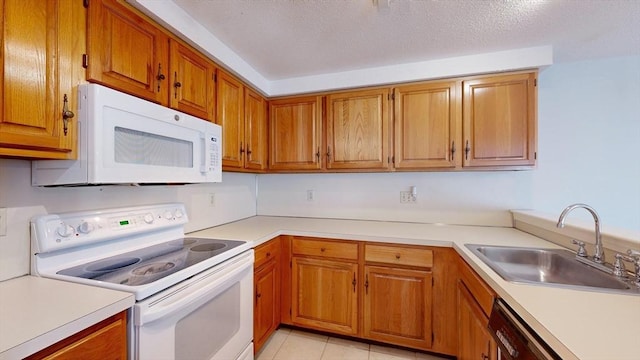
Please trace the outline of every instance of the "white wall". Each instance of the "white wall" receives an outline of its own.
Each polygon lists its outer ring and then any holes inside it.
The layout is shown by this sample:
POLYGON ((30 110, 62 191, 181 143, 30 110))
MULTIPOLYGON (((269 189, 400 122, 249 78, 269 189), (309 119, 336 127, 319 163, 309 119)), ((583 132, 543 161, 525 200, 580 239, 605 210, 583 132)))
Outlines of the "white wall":
MULTIPOLYGON (((553 65, 539 74, 539 113, 538 168, 532 171, 504 172, 354 174, 299 174, 259 176, 258 214, 368 219, 419 221, 429 222, 510 224, 506 209, 534 209, 558 215, 565 206, 577 202, 589 203, 600 213, 604 228, 611 227, 640 231, 640 95, 640 57, 625 57, 553 65), (418 187, 418 203, 409 205, 399 203, 399 192, 408 190, 411 185, 418 187), (310 202, 305 199, 308 189, 314 190, 315 200, 310 202)), ((587 212, 576 211, 571 217, 590 219, 587 212)))
POLYGON ((31 167, 29 160, 0 159, 0 208, 8 208, 8 236, 0 236, 0 280, 22 275, 29 272, 29 220, 32 216, 42 214, 116 207, 134 206, 167 202, 184 202, 190 220, 186 227, 186 231, 194 231, 256 215, 256 176, 252 174, 223 173, 223 182, 215 184, 199 184, 164 186, 145 186, 141 187, 123 186, 64 187, 47 188, 31 187, 31 167), (210 194, 214 194, 214 207, 209 204, 210 194))

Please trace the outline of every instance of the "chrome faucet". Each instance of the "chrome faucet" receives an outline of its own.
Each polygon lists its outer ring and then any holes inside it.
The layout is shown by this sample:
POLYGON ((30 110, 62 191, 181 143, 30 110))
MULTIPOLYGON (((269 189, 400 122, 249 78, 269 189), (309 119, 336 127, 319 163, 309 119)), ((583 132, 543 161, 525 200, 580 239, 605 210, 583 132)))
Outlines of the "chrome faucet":
POLYGON ((604 253, 600 230, 600 220, 598 215, 596 211, 590 206, 585 204, 578 203, 569 206, 564 209, 560 215, 557 225, 558 228, 563 228, 565 219, 569 212, 577 208, 583 208, 590 212, 594 219, 595 223, 595 253, 593 259, 596 263, 603 264, 604 262, 604 253))

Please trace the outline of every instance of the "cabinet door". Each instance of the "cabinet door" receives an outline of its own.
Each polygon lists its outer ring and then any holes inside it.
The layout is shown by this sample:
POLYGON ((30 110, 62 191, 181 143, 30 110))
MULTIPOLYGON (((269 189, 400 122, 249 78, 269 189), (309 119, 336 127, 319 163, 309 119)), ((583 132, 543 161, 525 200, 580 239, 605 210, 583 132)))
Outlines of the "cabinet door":
POLYGON ((208 59, 176 41, 172 39, 170 43, 170 67, 169 76, 171 89, 170 92, 170 107, 203 119, 214 121, 215 115, 215 68, 212 62, 208 59))
POLYGON ((280 292, 280 274, 278 270, 278 261, 275 259, 269 261, 258 269, 254 275, 255 296, 254 317, 254 350, 256 354, 269 337, 272 332, 276 330, 280 322, 280 304, 279 300, 280 292))
POLYGON ((536 130, 537 116, 536 73, 527 73, 488 77, 467 80, 463 82, 464 95, 463 126, 464 152, 463 167, 512 166, 535 166, 536 154, 536 130))
POLYGON ((458 359, 463 360, 476 360, 480 359, 487 360, 497 358, 497 350, 495 342, 492 337, 487 328, 488 320, 477 303, 462 282, 458 282, 458 327, 459 331, 458 348, 458 359))
POLYGON ((367 338, 415 348, 426 349, 431 348, 432 334, 432 273, 427 271, 370 266, 366 265, 364 272, 364 320, 363 335, 367 338))
POLYGON ((292 257, 292 324, 348 335, 357 335, 357 264, 344 262, 314 259, 301 257, 292 257))
POLYGON ((239 168, 243 168, 246 149, 246 145, 244 141, 244 101, 243 86, 241 82, 222 70, 218 70, 217 81, 217 110, 216 123, 222 126, 223 148, 222 163, 224 167, 239 168))
POLYGON ((76 359, 97 360, 102 359, 127 360, 127 313, 124 311, 107 319, 42 350, 26 358, 28 360, 42 359, 55 360, 72 360, 76 359))
POLYGON ((460 140, 461 118, 461 100, 460 96, 461 86, 460 82, 438 82, 407 86, 396 88, 394 92, 395 120, 395 143, 394 162, 395 168, 400 169, 453 168, 459 165, 461 149, 460 140))
POLYGON ((77 113, 77 94, 74 88, 81 80, 84 72, 78 59, 84 48, 84 10, 81 3, 64 1, 20 0, 2 0, 0 4, 0 14, 2 21, 0 25, 2 49, 0 53, 0 85, 0 155, 40 158, 66 159, 75 157, 77 116, 71 119, 65 124, 63 113, 65 102, 68 110, 77 113))
POLYGON ((317 96, 270 101, 270 143, 269 168, 275 170, 318 170, 322 168, 322 164, 320 155, 322 144, 322 98, 317 96))
POLYGON ((268 141, 267 136, 267 104, 264 98, 257 93, 245 87, 245 120, 244 125, 246 154, 245 161, 245 168, 253 170, 262 171, 266 170, 267 166, 267 145, 268 141))
POLYGON ((327 146, 325 155, 327 169, 388 169, 390 157, 389 105, 389 89, 384 89, 334 94, 327 96, 326 140, 327 146))
POLYGON ((91 0, 89 4, 89 18, 87 23, 88 35, 88 58, 87 80, 94 82, 167 106, 168 102, 168 36, 157 27, 132 11, 129 7, 114 0, 91 0))

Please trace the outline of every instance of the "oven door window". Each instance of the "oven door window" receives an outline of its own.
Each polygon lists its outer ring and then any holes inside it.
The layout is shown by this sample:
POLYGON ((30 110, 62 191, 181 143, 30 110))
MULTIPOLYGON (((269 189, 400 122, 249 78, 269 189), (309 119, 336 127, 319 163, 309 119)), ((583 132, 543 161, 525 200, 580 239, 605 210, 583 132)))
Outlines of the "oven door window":
POLYGON ((175 359, 211 359, 240 330, 241 311, 239 302, 241 291, 240 284, 237 283, 220 295, 178 321, 175 328, 175 359))

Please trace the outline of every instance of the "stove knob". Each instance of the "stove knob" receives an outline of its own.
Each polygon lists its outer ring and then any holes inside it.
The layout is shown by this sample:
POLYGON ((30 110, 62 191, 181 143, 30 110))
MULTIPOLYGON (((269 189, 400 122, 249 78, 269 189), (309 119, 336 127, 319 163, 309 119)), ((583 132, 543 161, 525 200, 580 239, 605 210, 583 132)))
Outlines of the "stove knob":
POLYGON ((175 211, 175 217, 179 219, 180 218, 182 218, 184 214, 183 213, 180 209, 179 209, 175 211))
POLYGON ((168 220, 171 220, 173 216, 171 212, 170 211, 166 211, 164 214, 164 218, 168 220))
POLYGON ((57 234, 63 237, 68 237, 74 234, 75 230, 72 226, 68 225, 65 223, 61 223, 61 224, 56 230, 57 234))
POLYGON ((149 224, 153 223, 154 219, 153 215, 152 213, 148 213, 146 214, 145 214, 143 219, 145 223, 149 224))
POLYGON ((88 222, 84 221, 86 222, 82 222, 79 227, 79 232, 86 234, 90 233, 91 232, 95 229, 95 227, 92 223, 88 222))

